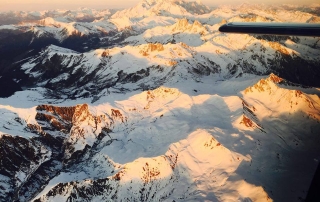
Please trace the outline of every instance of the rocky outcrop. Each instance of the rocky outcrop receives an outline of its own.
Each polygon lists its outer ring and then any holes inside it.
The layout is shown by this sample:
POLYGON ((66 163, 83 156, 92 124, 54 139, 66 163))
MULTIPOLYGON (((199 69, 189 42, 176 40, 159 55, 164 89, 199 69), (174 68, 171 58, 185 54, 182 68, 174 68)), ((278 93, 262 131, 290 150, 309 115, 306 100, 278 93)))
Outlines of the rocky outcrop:
POLYGON ((47 161, 51 158, 51 151, 46 147, 37 139, 33 139, 29 140, 21 137, 13 137, 9 135, 3 135, 0 139, 0 174, 1 178, 0 185, 0 198, 3 202, 3 200, 12 200, 10 201, 18 200, 20 196, 21 187, 23 187, 28 180, 39 167, 42 164, 47 161))
POLYGON ((126 121, 126 117, 117 109, 111 109, 110 115, 93 116, 90 112, 87 104, 68 107, 61 107, 49 105, 40 105, 36 107, 37 113, 35 119, 37 124, 28 124, 24 131, 38 134, 30 139, 22 137, 7 135, 1 135, 0 140, 0 174, 1 178, 0 183, 0 200, 6 199, 22 201, 26 201, 32 198, 45 185, 55 176, 62 171, 73 165, 74 161, 79 161, 85 153, 90 151, 97 141, 99 141, 108 134, 115 125, 126 121))
POLYGON ((257 117, 255 113, 256 109, 254 106, 250 106, 245 100, 242 100, 243 112, 243 113, 240 123, 241 124, 248 128, 257 129, 261 131, 261 132, 265 132, 263 127, 257 117))
POLYGON ((201 35, 201 36, 207 34, 208 34, 208 32, 206 28, 198 21, 196 19, 193 23, 189 23, 187 19, 179 19, 175 24, 171 26, 172 31, 175 32, 184 32, 197 33, 201 35))

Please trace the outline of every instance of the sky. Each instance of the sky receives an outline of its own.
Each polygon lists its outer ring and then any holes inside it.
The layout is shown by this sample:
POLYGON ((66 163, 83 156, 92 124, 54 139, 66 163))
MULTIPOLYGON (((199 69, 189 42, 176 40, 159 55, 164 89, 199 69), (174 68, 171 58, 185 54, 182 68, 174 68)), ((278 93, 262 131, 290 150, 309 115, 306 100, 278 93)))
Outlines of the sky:
MULTIPOLYGON (((131 7, 137 4, 140 0, 118 0, 114 1, 110 0, 0 0, 0 11, 4 11, 17 10, 21 11, 23 10, 34 11, 58 9, 76 9, 80 7, 86 7, 99 9, 116 8, 126 8, 131 7)), ((307 5, 313 3, 319 3, 318 0, 267 0, 226 0, 222 1, 218 0, 202 0, 202 3, 209 6, 215 6, 223 4, 240 4, 244 2, 251 3, 260 3, 271 4, 275 3, 280 4, 280 3, 301 4, 307 5)))

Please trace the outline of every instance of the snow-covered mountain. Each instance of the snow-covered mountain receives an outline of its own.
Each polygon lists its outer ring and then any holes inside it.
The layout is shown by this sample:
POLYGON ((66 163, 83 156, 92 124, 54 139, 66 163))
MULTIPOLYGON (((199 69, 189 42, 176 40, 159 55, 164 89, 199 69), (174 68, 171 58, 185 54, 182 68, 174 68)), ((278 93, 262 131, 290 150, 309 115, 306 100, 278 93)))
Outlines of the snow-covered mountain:
MULTIPOLYGON (((244 79, 237 78, 216 83, 217 90, 213 90, 210 83, 195 85, 188 81, 189 85, 183 84, 178 88, 161 87, 151 91, 120 94, 111 93, 93 105, 82 104, 69 107, 43 105, 27 108, 35 102, 31 100, 21 106, 16 100, 20 93, 5 100, 16 106, 0 105, 3 115, 2 145, 1 152, 9 155, 3 156, 2 167, 4 174, 1 186, 7 186, 6 191, 13 193, 18 191, 18 200, 27 200, 34 197, 37 201, 76 200, 141 200, 146 201, 157 200, 219 200, 248 198, 265 201, 276 199, 286 200, 290 199, 295 200, 304 196, 312 177, 316 164, 313 159, 317 157, 319 138, 319 115, 320 109, 319 90, 314 88, 293 90, 287 88, 296 88, 275 75, 258 81, 252 75, 244 79), (7 162, 14 158, 18 159, 8 173, 7 162), (224 89, 228 93, 239 92, 234 95, 223 95, 217 92, 224 89), (29 151, 29 155, 22 157, 25 151, 29 151), (32 157, 33 161, 24 160, 32 157), (257 82, 247 87, 251 82, 257 82)), ((3 197, 9 195, 3 192, 3 197)))
POLYGON ((111 18, 120 18, 124 16, 131 18, 136 18, 148 16, 162 15, 167 16, 165 15, 171 16, 178 17, 198 15, 202 14, 209 13, 210 8, 204 5, 200 1, 194 2, 189 2, 182 0, 142 0, 139 4, 132 8, 131 8, 116 12, 111 18))
POLYGON ((106 9, 100 10, 85 8, 79 8, 75 10, 66 10, 60 9, 56 10, 36 11, 16 11, 4 12, 0 12, 1 19, 0 21, 0 25, 16 24, 21 23, 25 23, 37 21, 48 17, 55 18, 65 19, 70 21, 83 22, 93 22, 94 20, 98 20, 106 18, 108 18, 116 12, 116 10, 110 9, 106 9))
POLYGON ((109 10, 101 11, 83 8, 73 11, 16 12, 0 14, 20 20, 18 24, 8 20, 0 26, 0 82, 2 89, 0 96, 0 201, 265 201, 300 201, 304 199, 319 161, 320 125, 320 54, 320 40, 316 37, 271 36, 224 34, 217 31, 221 24, 234 21, 268 21, 285 22, 289 21, 318 23, 317 5, 306 7, 253 5, 227 6, 211 9, 200 2, 192 2, 180 0, 143 0, 135 7, 119 11, 109 10))
POLYGON ((108 88, 121 92, 136 90, 154 89, 163 85, 174 85, 183 79, 201 82, 202 78, 207 77, 214 81, 227 79, 235 76, 240 78, 243 73, 262 75, 274 72, 292 80, 307 85, 320 85, 316 79, 320 73, 316 68, 319 64, 320 58, 317 48, 308 47, 297 44, 288 39, 282 43, 258 39, 252 36, 244 35, 240 36, 236 35, 226 36, 209 32, 200 23, 188 24, 187 20, 180 20, 177 24, 163 29, 171 31, 184 30, 180 35, 160 34, 152 29, 149 33, 156 33, 152 35, 148 35, 148 30, 143 36, 129 37, 128 41, 133 39, 133 43, 138 43, 142 45, 130 45, 108 49, 99 49, 85 53, 79 53, 51 45, 25 63, 18 67, 23 73, 23 77, 17 78, 22 86, 42 86, 54 91, 53 96, 63 98, 92 97, 93 101, 108 93, 108 88), (303 63, 310 66, 302 66, 290 67, 295 63, 303 63), (154 40, 161 43, 151 43, 145 42, 154 40), (208 34, 202 37, 200 31, 208 34), (142 38, 145 36, 150 36, 148 40, 142 38), (290 72, 282 70, 291 68, 290 72), (176 38, 174 45, 172 37, 176 38), (297 75, 301 70, 305 71, 297 75), (197 37, 198 41, 192 39, 197 37), (140 41, 136 42, 137 37, 140 41))
MULTIPOLYGON (((50 33, 55 38, 61 41, 76 32, 83 35, 107 33, 113 30, 122 30, 128 27, 138 33, 157 26, 170 25, 174 24, 177 19, 185 18, 193 21, 197 20, 202 23, 213 25, 223 20, 230 22, 235 21, 251 21, 300 22, 319 23, 320 19, 319 15, 301 11, 304 9, 298 8, 294 9, 287 6, 278 6, 252 5, 244 4, 236 7, 228 6, 219 7, 213 10, 199 2, 189 2, 181 0, 172 0, 168 1, 160 0, 144 0, 134 7, 116 12, 113 10, 97 10, 85 8, 81 8, 77 10, 60 10, 36 12, 16 12, 0 13, 4 22, 0 25, 0 30, 10 30, 31 31, 38 37, 45 33, 50 33), (9 20, 21 17, 21 21, 9 20), (61 32, 66 35, 65 37, 58 35, 61 32)), ((315 6, 310 8, 315 9, 319 7, 315 6)))

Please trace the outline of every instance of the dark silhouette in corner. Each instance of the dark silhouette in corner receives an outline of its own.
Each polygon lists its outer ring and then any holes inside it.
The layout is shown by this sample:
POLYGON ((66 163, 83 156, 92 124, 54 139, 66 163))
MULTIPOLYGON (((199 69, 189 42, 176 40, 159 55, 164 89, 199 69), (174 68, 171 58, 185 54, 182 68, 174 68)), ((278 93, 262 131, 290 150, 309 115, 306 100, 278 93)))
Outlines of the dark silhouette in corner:
POLYGON ((22 88, 15 82, 10 78, 6 77, 1 77, 0 80, 0 86, 1 88, 0 93, 0 97, 4 98, 5 97, 9 97, 14 94, 14 93, 18 91, 22 91, 22 88))

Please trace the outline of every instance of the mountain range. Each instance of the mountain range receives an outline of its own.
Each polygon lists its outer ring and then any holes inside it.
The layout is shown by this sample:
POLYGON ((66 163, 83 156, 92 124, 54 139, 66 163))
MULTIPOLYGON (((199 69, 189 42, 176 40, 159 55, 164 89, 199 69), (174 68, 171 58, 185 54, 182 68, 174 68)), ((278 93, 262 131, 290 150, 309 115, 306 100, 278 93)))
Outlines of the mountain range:
POLYGON ((0 201, 224 201, 300 201, 305 199, 319 161, 320 125, 320 37, 309 37, 223 34, 218 31, 219 26, 228 22, 283 22, 320 23, 320 5, 300 6, 287 5, 275 6, 243 4, 239 6, 221 6, 213 9, 201 3, 181 0, 143 0, 134 7, 122 10, 80 8, 76 10, 59 10, 36 12, 4 12, 0 13, 0 121, 0 201))

